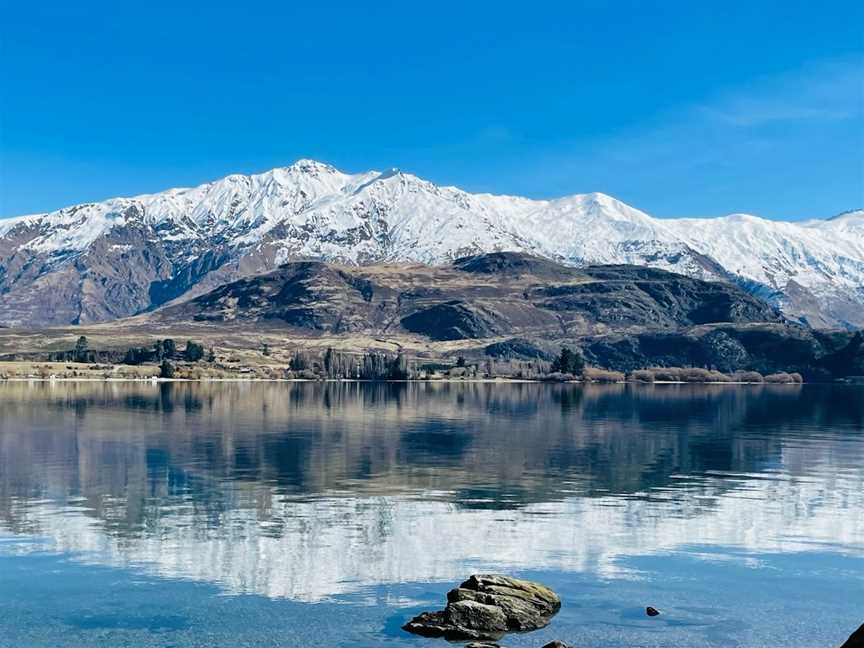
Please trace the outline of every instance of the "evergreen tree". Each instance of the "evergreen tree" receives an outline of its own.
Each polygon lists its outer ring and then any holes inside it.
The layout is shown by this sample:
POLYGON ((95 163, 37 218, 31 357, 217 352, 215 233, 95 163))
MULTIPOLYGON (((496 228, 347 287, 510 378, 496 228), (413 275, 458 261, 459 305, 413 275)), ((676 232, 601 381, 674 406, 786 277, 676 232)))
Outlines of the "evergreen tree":
POLYGON ((86 336, 81 335, 77 341, 75 347, 73 359, 74 361, 83 363, 88 361, 88 341, 86 336))
POLYGON ((163 359, 160 366, 160 377, 168 379, 173 378, 175 374, 175 368, 173 364, 169 361, 167 359, 163 359))
POLYGON ((200 360, 204 357, 204 349, 203 345, 189 340, 186 344, 184 355, 185 360, 192 362, 196 362, 200 360))
POLYGON ((129 348, 126 353, 124 357, 123 363, 131 365, 139 365, 142 361, 142 353, 143 349, 129 348))
POLYGON ((310 363, 306 354, 299 350, 296 350, 292 356, 290 366, 293 371, 302 371, 310 368, 310 363))
POLYGON ((406 380, 409 374, 407 361, 403 353, 399 353, 396 357, 390 361, 389 380, 406 380))
POLYGON ((552 362, 551 371, 575 375, 581 375, 585 365, 584 360, 578 351, 574 351, 565 346, 561 350, 560 355, 552 362))
POLYGON ((172 339, 166 339, 162 341, 162 353, 163 357, 171 359, 175 357, 176 353, 176 342, 172 339))

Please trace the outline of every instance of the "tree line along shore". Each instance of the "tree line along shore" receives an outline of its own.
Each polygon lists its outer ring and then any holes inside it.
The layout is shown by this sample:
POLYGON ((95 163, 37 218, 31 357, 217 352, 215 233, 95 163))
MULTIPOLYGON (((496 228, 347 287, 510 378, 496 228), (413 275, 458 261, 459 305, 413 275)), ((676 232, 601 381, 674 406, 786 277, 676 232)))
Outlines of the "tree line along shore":
POLYGON ((604 383, 636 382, 737 383, 799 384, 804 381, 800 373, 779 372, 766 375, 748 370, 726 373, 703 367, 647 367, 625 373, 587 365, 579 350, 564 346, 551 360, 538 357, 533 359, 492 357, 470 358, 461 355, 433 360, 409 357, 404 353, 366 352, 347 352, 330 348, 319 350, 301 348, 275 350, 265 342, 252 354, 216 349, 188 339, 182 347, 172 338, 158 340, 151 346, 130 347, 124 350, 93 349, 85 336, 79 336, 74 348, 63 351, 0 358, 0 379, 155 379, 207 380, 220 379, 412 381, 417 380, 492 380, 499 379, 556 382, 578 381, 604 383))

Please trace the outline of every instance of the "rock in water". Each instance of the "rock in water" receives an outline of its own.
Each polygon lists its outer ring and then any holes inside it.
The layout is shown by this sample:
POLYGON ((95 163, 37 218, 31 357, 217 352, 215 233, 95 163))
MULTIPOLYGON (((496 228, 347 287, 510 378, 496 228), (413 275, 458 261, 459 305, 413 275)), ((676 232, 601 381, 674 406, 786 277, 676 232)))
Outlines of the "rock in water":
POLYGON ((541 648, 574 648, 569 644, 559 640, 555 640, 546 644, 541 648))
POLYGON ((456 589, 448 591, 448 607, 467 601, 472 601, 501 609, 506 618, 506 630, 527 631, 544 627, 560 608, 560 599, 556 594, 541 584, 497 575, 473 575, 456 589))
POLYGON ((864 624, 862 624, 847 640, 840 648, 864 648, 864 624))
POLYGON ((497 575, 473 575, 457 588, 448 592, 446 609, 440 611, 422 613, 403 626, 406 631, 428 637, 444 637, 448 639, 499 639, 506 631, 530 631, 545 626, 560 609, 560 599, 553 591, 538 583, 497 575))
POLYGON ((654 617, 659 615, 660 613, 656 608, 649 606, 646 609, 646 614, 650 617, 654 617))

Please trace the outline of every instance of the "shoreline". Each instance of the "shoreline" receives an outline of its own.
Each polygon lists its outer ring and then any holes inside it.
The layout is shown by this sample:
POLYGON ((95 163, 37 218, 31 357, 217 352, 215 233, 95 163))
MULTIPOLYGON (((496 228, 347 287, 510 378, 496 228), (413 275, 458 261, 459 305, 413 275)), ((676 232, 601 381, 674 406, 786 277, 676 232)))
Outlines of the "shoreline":
POLYGON ((457 378, 416 379, 394 380, 344 379, 276 378, 239 377, 221 378, 131 378, 45 377, 15 377, 0 378, 0 384, 8 382, 44 382, 48 383, 67 382, 112 383, 148 383, 152 384, 169 383, 346 383, 390 384, 409 383, 423 384, 449 383, 496 384, 520 384, 619 385, 705 385, 728 386, 778 386, 826 384, 858 384, 853 382, 844 381, 824 382, 790 382, 700 381, 674 381, 666 380, 646 381, 634 380, 614 381, 568 380, 564 381, 500 378, 467 379, 457 378))
POLYGON ((841 379, 833 380, 826 376, 810 376, 814 380, 805 381, 800 373, 778 372, 764 375, 755 370, 740 370, 725 373, 698 367, 649 367, 625 372, 590 366, 568 372, 550 371, 548 366, 524 361, 486 361, 474 359, 467 362, 462 358, 456 364, 443 361, 409 365, 400 355, 395 359, 379 355, 363 356, 370 366, 362 365, 354 358, 351 366, 338 356, 334 362, 327 353, 322 360, 303 356, 272 357, 268 354, 261 357, 230 357, 205 361, 176 359, 172 362, 157 365, 149 363, 83 362, 50 360, 45 362, 23 361, 0 361, 0 382, 127 382, 156 384, 167 382, 231 383, 274 382, 441 383, 506 384, 543 383, 547 384, 668 385, 798 385, 806 383, 849 383, 856 384, 856 380, 841 379))

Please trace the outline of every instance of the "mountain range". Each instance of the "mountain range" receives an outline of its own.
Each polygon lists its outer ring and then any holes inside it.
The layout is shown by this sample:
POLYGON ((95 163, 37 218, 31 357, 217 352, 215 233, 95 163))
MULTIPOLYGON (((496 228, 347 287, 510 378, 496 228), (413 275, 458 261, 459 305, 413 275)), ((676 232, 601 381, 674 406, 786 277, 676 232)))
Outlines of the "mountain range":
POLYGON ((310 258, 352 266, 406 262, 439 265, 470 255, 503 250, 522 252, 574 266, 621 264, 651 266, 696 278, 731 282, 780 309, 786 317, 816 327, 864 327, 864 210, 852 211, 830 219, 795 222, 773 221, 742 213, 718 218, 655 218, 602 193, 579 194, 552 200, 469 193, 454 187, 443 187, 397 170, 348 174, 320 162, 304 160, 257 175, 233 175, 201 186, 78 205, 47 213, 0 220, 0 323, 9 326, 44 326, 103 322, 150 311, 168 303, 187 301, 234 280, 274 270, 287 262, 310 258))

